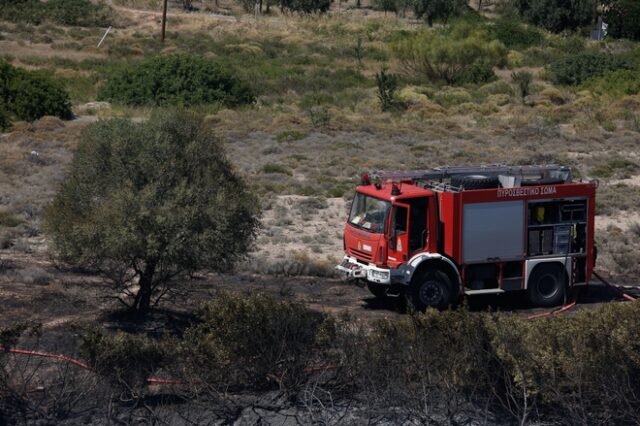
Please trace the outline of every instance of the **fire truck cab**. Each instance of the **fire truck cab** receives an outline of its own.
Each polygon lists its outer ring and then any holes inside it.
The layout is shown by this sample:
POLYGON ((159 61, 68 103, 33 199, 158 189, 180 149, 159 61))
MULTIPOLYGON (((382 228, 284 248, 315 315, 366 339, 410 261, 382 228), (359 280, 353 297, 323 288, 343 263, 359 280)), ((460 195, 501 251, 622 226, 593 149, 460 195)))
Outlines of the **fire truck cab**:
POLYGON ((444 309, 466 295, 501 293, 515 291, 526 291, 532 304, 538 306, 554 306, 562 303, 572 286, 588 285, 595 264, 594 229, 596 181, 588 180, 574 182, 569 168, 556 165, 521 166, 491 165, 487 166, 446 167, 410 172, 374 172, 371 177, 365 175, 357 188, 344 233, 344 260, 336 268, 348 280, 366 284, 371 292, 378 297, 394 294, 406 294, 418 311, 430 307, 444 309))

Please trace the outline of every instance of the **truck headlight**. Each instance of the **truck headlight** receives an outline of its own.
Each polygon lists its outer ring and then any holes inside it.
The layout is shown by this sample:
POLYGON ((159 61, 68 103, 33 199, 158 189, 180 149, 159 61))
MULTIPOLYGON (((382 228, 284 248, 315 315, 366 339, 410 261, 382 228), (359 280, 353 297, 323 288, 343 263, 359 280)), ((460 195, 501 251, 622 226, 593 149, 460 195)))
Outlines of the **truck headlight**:
POLYGON ((370 270, 369 273, 370 278, 373 279, 384 281, 388 281, 390 275, 389 271, 370 270))

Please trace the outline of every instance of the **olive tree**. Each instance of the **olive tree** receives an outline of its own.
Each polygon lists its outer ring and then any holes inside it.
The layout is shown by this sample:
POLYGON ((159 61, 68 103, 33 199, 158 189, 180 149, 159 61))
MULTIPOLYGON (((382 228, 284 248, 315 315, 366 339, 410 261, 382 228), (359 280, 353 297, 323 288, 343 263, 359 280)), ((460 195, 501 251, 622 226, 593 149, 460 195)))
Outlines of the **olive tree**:
POLYGON ((53 249, 64 261, 97 271, 111 280, 119 291, 118 298, 143 316, 169 289, 173 278, 202 269, 217 271, 229 270, 247 250, 255 235, 258 225, 256 201, 227 159, 222 146, 199 116, 183 111, 156 112, 147 122, 136 123, 123 119, 98 122, 86 130, 72 160, 68 175, 46 212, 45 227, 53 249))

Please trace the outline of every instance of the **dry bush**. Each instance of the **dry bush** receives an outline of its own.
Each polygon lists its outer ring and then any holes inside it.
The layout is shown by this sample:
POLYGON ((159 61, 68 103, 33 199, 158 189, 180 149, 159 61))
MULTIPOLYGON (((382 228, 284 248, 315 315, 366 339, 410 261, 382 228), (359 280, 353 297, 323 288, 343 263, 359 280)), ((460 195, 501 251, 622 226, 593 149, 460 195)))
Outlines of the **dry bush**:
POLYGON ((287 301, 280 302, 268 295, 258 295, 246 298, 222 293, 214 300, 201 307, 198 324, 186 331, 179 352, 186 371, 211 385, 238 390, 243 389, 286 389, 299 387, 304 377, 303 370, 313 358, 319 344, 318 337, 325 326, 325 316, 311 310, 299 302, 287 301))

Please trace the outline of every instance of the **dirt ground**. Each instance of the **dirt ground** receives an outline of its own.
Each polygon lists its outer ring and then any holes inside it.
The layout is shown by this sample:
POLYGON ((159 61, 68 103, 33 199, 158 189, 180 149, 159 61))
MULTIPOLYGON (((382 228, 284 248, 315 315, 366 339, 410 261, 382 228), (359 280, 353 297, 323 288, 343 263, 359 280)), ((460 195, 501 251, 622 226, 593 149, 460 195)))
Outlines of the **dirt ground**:
MULTIPOLYGON (((115 293, 103 279, 94 275, 67 269, 53 260, 45 251, 43 238, 39 237, 30 241, 34 249, 30 254, 14 250, 0 250, 0 304, 2 311, 0 318, 0 327, 20 322, 42 325, 43 329, 59 337, 72 338, 74 326, 99 324, 108 329, 118 329, 129 326, 118 319, 123 307, 113 297, 115 293)), ((306 303, 310 308, 323 312, 336 315, 348 314, 363 321, 373 321, 377 319, 399 317, 406 313, 406 305, 403 298, 376 299, 367 290, 333 277, 292 277, 243 273, 235 274, 219 274, 203 273, 176 283, 175 290, 164 299, 158 315, 165 323, 156 326, 160 328, 172 328, 171 321, 180 317, 192 315, 200 304, 215 297, 220 292, 227 292, 245 294, 266 293, 280 299, 292 299, 306 303)), ((525 316, 544 312, 548 309, 530 308, 523 294, 477 296, 466 301, 471 309, 476 311, 499 310, 525 316)), ((619 294, 597 282, 578 295, 578 304, 573 312, 582 309, 590 309, 600 304, 620 300, 619 294)), ((59 348, 60 340, 55 340, 55 346, 59 348)))
MULTIPOLYGON (((42 322, 44 329, 66 329, 73 323, 110 323, 106 318, 120 306, 111 298, 114 293, 100 277, 66 270, 55 262, 47 250, 46 241, 39 228, 43 209, 53 195, 83 128, 96 117, 84 116, 69 122, 46 118, 1 136, 4 157, 0 163, 0 204, 5 206, 2 210, 13 214, 20 222, 16 227, 0 227, 0 235, 3 242, 0 252, 0 326, 20 321, 42 322)), ((402 315, 404 304, 400 299, 377 300, 370 295, 367 289, 345 284, 333 275, 333 268, 342 258, 342 233, 350 201, 345 197, 330 198, 295 195, 275 195, 263 198, 262 228, 247 261, 238 266, 237 275, 199 275, 197 279, 178 284, 178 290, 189 288, 189 293, 177 292, 166 299, 161 307, 171 312, 186 312, 221 291, 248 293, 265 292, 302 301, 321 311, 336 314, 348 312, 366 321, 402 315)), ((510 310, 523 315, 541 311, 529 309, 521 296, 491 296, 469 301, 472 308, 510 310)), ((597 230, 602 233, 614 226, 625 231, 640 219, 637 212, 625 211, 597 218, 597 230)), ((614 294, 596 286, 582 301, 581 309, 613 299, 614 294)), ((638 176, 633 176, 621 182, 628 185, 638 185, 638 176)), ((231 146, 232 156, 237 148, 231 146)))

